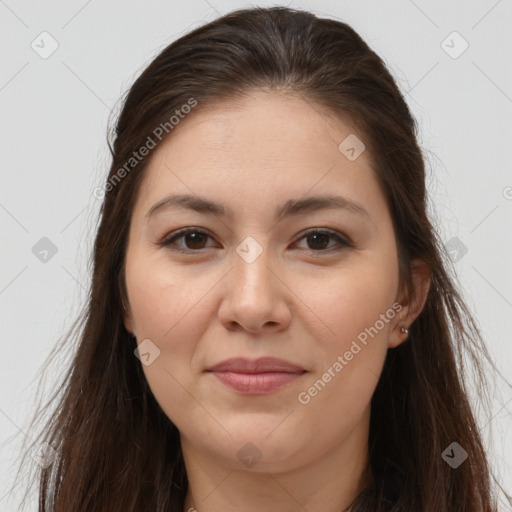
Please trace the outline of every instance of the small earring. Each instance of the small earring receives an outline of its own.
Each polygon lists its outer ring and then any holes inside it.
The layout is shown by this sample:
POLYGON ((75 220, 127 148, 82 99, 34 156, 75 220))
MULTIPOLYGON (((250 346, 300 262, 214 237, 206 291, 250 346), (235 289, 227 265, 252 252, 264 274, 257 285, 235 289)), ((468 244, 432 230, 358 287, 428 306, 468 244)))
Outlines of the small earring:
POLYGON ((406 339, 407 339, 409 332, 409 331, 406 327, 402 326, 400 330, 401 330, 402 333, 405 333, 406 337, 406 339))

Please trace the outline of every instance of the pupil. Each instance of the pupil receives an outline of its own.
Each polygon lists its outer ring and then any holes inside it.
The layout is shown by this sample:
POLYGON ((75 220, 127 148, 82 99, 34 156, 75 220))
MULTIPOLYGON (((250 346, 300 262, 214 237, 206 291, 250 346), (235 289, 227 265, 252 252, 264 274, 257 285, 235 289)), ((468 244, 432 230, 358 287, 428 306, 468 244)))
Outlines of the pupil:
POLYGON ((200 248, 202 247, 197 247, 193 245, 194 243, 198 243, 203 235, 200 233, 193 233, 191 234, 186 235, 187 237, 187 245, 191 246, 190 245, 188 242, 188 239, 190 239, 190 237, 193 237, 192 241, 192 247, 189 248, 200 248))
MULTIPOLYGON (((324 240, 324 241, 328 238, 327 235, 321 234, 312 234, 314 235, 310 235, 308 238, 318 239, 318 237, 323 238, 324 240)), ((324 248, 325 246, 325 244, 320 244, 323 246, 319 248, 324 248)), ((315 247, 318 248, 320 247, 315 247)))

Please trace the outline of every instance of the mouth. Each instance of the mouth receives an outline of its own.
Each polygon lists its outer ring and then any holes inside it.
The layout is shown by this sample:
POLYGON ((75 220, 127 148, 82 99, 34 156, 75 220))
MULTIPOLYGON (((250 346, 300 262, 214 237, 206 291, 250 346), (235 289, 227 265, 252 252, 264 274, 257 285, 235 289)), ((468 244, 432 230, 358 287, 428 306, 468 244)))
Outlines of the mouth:
POLYGON ((222 383, 231 389, 247 395, 257 395, 270 393, 279 389, 303 376, 308 371, 299 366, 288 361, 280 359, 266 357, 255 360, 240 358, 230 359, 217 364, 206 371, 211 373, 222 383))

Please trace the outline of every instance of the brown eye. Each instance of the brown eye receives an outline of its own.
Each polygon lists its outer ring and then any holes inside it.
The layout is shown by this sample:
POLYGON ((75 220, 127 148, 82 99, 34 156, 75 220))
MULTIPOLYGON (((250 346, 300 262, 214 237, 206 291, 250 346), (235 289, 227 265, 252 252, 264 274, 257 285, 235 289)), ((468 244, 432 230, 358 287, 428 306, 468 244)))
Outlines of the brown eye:
POLYGON ((203 245, 205 241, 206 235, 205 235, 201 233, 194 232, 184 235, 183 234, 187 248, 195 249, 199 249, 204 248, 203 245))
POLYGON ((320 233, 314 233, 316 234, 308 235, 306 238, 311 242, 312 240, 312 247, 310 243, 310 248, 315 249, 325 249, 329 242, 330 235, 328 235, 320 233))
POLYGON ((187 253, 200 251, 202 249, 206 248, 204 244, 207 238, 211 236, 204 231, 197 228, 187 228, 176 233, 160 242, 159 245, 164 246, 169 246, 170 249, 180 252, 187 253), (183 239, 185 245, 180 244, 176 245, 176 241, 182 239, 183 239))
POLYGON ((304 234, 299 240, 307 239, 308 249, 314 252, 331 252, 331 250, 337 250, 345 247, 349 247, 352 245, 336 233, 329 231, 315 229, 304 234), (328 247, 330 238, 336 242, 334 246, 328 247))

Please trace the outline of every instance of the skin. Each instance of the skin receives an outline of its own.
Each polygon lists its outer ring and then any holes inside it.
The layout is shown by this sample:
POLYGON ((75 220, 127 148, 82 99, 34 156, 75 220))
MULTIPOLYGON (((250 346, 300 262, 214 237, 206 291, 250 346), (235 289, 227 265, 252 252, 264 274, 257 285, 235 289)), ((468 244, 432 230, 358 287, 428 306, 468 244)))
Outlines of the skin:
POLYGON ((374 324, 398 299, 398 257, 391 215, 372 169, 369 150, 350 162, 337 147, 354 130, 329 112, 292 94, 259 92, 240 100, 192 111, 152 154, 131 218, 125 270, 128 303, 124 320, 127 330, 135 335, 139 344, 149 338, 161 353, 143 369, 151 389, 166 415, 179 428, 189 485, 184 511, 214 512, 221 511, 339 511, 348 506, 367 482, 369 405, 388 351, 406 340, 400 326, 409 327, 422 310, 429 287, 428 273, 419 263, 412 274, 417 300, 399 302, 402 307, 337 374, 306 405, 298 402, 298 394, 308 390, 349 348, 360 333, 374 324), (205 369, 230 357, 276 356, 300 365, 307 373, 282 388, 266 395, 246 396, 227 387, 205 369), (368 213, 368 217, 342 209, 323 209, 278 220, 275 209, 290 199, 335 193, 359 203, 368 213), (222 203, 233 211, 232 218, 181 209, 166 209, 147 220, 147 210, 170 193, 189 193, 222 203), (189 255, 156 244, 184 227, 202 228, 209 236, 177 239, 173 246, 189 251, 189 255), (248 235, 254 237, 263 253, 249 264, 235 250, 248 235), (352 247, 340 246, 334 237, 303 237, 308 228, 328 229, 351 241, 352 247), (249 442, 248 453, 262 457, 249 468, 236 454, 249 442))

